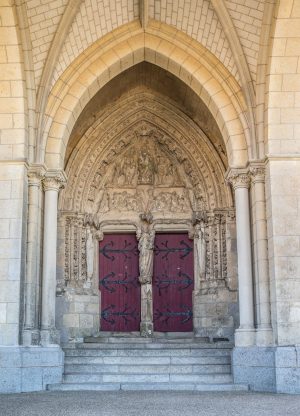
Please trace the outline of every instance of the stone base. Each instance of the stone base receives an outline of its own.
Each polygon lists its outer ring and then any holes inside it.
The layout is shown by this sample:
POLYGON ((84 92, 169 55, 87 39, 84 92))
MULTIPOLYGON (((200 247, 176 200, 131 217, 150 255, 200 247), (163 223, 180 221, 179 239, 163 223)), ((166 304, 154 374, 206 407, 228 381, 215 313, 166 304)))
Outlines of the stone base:
POLYGON ((141 322, 140 327, 140 333, 142 337, 152 337, 153 335, 153 323, 151 322, 141 322))
POLYGON ((49 329, 44 329, 40 331, 40 339, 41 345, 45 347, 59 344, 60 340, 60 333, 56 328, 53 328, 49 329))
POLYGON ((244 329, 240 328, 235 331, 235 345, 241 347, 249 347, 254 345, 255 344, 256 334, 255 329, 244 329))
POLYGON ((256 345, 259 346, 272 346, 273 344, 273 332, 271 328, 260 328, 256 330, 256 345))
POLYGON ((28 329, 24 329, 22 333, 22 344, 25 346, 32 346, 39 345, 40 343, 40 331, 38 330, 28 329))
POLYGON ((248 384, 251 391, 257 391, 283 393, 300 394, 300 347, 295 346, 285 347, 261 347, 253 346, 251 347, 235 347, 232 354, 232 366, 234 381, 237 384, 248 384))
POLYGON ((62 380, 64 358, 64 354, 62 350, 59 346, 47 347, 33 346, 29 347, 19 346, 12 346, 4 347, 0 346, 0 392, 3 393, 29 392, 45 390, 48 384, 60 383, 62 380))

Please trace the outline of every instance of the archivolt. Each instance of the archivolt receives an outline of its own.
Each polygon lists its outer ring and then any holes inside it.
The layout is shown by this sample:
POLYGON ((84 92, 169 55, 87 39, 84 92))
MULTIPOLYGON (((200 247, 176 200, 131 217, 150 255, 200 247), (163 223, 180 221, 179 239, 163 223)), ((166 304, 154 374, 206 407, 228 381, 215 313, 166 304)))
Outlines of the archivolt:
POLYGON ((246 106, 240 86, 221 63, 207 50, 197 42, 173 28, 157 22, 151 22, 144 33, 136 21, 120 28, 96 42, 76 59, 57 82, 52 90, 47 103, 46 114, 46 125, 39 153, 39 162, 45 161, 49 168, 62 168, 66 147, 70 134, 78 116, 88 102, 107 82, 126 69, 138 63, 145 61, 152 63, 174 74, 192 89, 199 96, 209 109, 214 117, 223 136, 227 151, 230 165, 237 167, 245 166, 252 153, 248 122, 246 114, 246 106))
POLYGON ((109 106, 88 130, 81 139, 72 153, 66 167, 66 172, 69 178, 66 190, 61 194, 60 209, 75 212, 85 212, 90 189, 97 175, 97 171, 104 161, 106 167, 117 159, 126 146, 130 145, 134 136, 134 132, 140 123, 147 123, 162 134, 168 143, 170 153, 176 156, 180 151, 180 163, 187 165, 192 184, 196 189, 198 182, 205 193, 204 197, 207 209, 213 209, 233 206, 230 191, 224 184, 224 175, 226 168, 209 140, 199 128, 186 116, 182 112, 153 94, 139 88, 130 96, 117 101, 113 106, 109 106))

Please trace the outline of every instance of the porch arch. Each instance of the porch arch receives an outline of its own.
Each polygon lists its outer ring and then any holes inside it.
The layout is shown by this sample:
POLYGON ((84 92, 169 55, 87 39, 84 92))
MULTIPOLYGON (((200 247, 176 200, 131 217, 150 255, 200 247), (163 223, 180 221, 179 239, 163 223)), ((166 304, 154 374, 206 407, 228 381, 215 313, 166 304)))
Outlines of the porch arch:
POLYGON ((213 115, 222 134, 228 155, 229 165, 233 167, 245 167, 251 155, 253 146, 250 136, 248 121, 246 115, 246 105, 240 85, 224 66, 206 49, 202 45, 168 25, 156 22, 151 22, 144 33, 136 21, 118 29, 96 42, 79 56, 68 68, 52 88, 48 101, 46 109, 44 132, 38 153, 38 161, 46 163, 47 167, 52 169, 63 168, 64 156, 71 131, 79 115, 87 103, 106 83, 125 70, 141 62, 146 61, 156 65, 178 77, 198 95, 213 115))

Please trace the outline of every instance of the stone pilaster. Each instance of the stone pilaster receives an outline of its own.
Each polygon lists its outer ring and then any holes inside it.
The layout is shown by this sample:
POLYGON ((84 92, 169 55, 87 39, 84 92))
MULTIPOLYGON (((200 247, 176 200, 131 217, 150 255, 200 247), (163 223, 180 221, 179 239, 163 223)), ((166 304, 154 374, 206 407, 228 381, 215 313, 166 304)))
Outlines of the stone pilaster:
POLYGON ((56 267, 57 233, 57 215, 58 195, 59 191, 64 185, 66 178, 63 172, 59 171, 48 171, 43 180, 43 185, 45 194, 44 207, 44 226, 43 249, 43 263, 42 286, 42 307, 41 330, 41 340, 43 345, 49 345, 57 342, 57 335, 55 327, 55 307, 56 285, 56 267))
POLYGON ((237 242, 238 268, 239 300, 240 327, 235 331, 235 344, 239 346, 248 346, 253 345, 255 341, 254 318, 253 289, 252 266, 251 240, 250 221, 249 197, 250 177, 247 169, 232 169, 228 172, 226 180, 233 187, 235 196, 236 212, 237 242))

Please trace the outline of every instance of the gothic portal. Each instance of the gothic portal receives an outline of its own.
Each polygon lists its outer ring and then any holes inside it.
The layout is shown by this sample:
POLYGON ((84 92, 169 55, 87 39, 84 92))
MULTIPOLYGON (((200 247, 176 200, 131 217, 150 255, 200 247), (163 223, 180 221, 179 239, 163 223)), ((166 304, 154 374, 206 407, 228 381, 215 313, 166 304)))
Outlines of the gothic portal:
POLYGON ((178 388, 178 383, 194 391, 204 389, 211 375, 206 373, 203 386, 202 372, 212 369, 218 381, 216 388, 236 389, 241 384, 253 390, 300 393, 299 347, 300 343, 300 72, 300 0, 29 0, 5 0, 0 6, 0 392, 43 390, 56 383, 58 389, 74 388, 74 377, 106 389, 113 380, 120 384, 134 378, 139 387, 152 388, 152 383, 164 379, 162 388, 178 388), (112 353, 119 362, 115 367, 98 367, 100 374, 95 374, 90 358, 109 349, 98 339, 117 344, 122 337, 141 346, 130 352, 116 348, 112 353), (157 374, 144 374, 154 369, 144 363, 153 343, 154 358, 164 362, 168 350, 169 364, 157 374), (84 358, 91 363, 89 374, 73 375, 74 365, 83 368, 82 354, 89 343, 94 343, 94 352, 84 358), (170 367, 176 347, 191 365, 180 374, 170 367), (202 348, 213 360, 213 367, 203 368, 199 360, 202 348), (130 375, 119 372, 127 352, 129 365, 124 371, 139 371, 130 375), (165 341, 169 348, 162 348, 158 340, 165 341), (193 348, 200 352, 191 357, 193 348))
MULTIPOLYGON (((67 149, 66 171, 69 180, 60 197, 59 239, 58 310, 64 310, 60 325, 66 341, 96 334, 100 331, 141 331, 141 336, 152 336, 154 332, 193 332, 199 336, 232 340, 237 318, 237 289, 235 236, 235 214, 231 193, 224 181, 226 166, 226 152, 219 139, 220 134, 211 116, 204 109, 202 119, 194 120, 188 116, 182 101, 182 94, 194 95, 173 77, 150 64, 141 64, 128 71, 107 87, 111 101, 102 106, 96 96, 83 112, 71 136, 72 148, 67 149), (76 327, 72 324, 72 310, 77 310, 84 301, 95 306, 84 311, 84 324, 76 327), (170 85, 160 88, 165 79, 170 85), (214 144, 207 136, 213 134, 214 144), (206 133, 200 128, 205 123, 206 133)), ((205 108, 198 99, 198 105, 205 108)))

